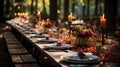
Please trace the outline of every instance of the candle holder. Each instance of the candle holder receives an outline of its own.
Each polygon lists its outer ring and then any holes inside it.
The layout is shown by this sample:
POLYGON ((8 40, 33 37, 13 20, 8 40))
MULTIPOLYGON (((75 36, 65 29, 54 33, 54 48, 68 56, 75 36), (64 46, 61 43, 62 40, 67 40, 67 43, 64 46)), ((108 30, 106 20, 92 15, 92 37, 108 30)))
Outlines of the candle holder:
POLYGON ((104 13, 102 17, 100 17, 100 24, 102 37, 102 45, 104 45, 105 39, 104 41, 105 36, 106 24, 106 19, 104 17, 104 13))
POLYGON ((69 26, 69 34, 71 34, 71 26, 72 22, 68 22, 69 26))
POLYGON ((104 28, 101 27, 102 39, 102 45, 104 45, 105 40, 104 39, 105 35, 104 37, 105 33, 104 35, 104 28))

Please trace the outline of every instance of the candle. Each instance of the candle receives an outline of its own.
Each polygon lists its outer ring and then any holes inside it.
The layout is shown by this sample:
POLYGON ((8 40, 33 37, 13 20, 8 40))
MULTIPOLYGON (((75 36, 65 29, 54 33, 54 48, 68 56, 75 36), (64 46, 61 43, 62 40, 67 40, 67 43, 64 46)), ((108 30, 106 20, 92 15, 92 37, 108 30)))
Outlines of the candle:
POLYGON ((41 20, 41 14, 42 13, 38 12, 37 13, 38 20, 41 20))
POLYGON ((101 17, 100 22, 101 25, 106 24, 106 19, 104 18, 102 18, 101 17))
POLYGON ((106 19, 104 18, 104 14, 100 19, 100 25, 102 26, 106 24, 106 19))
POLYGON ((72 22, 72 12, 69 16, 68 14, 68 22, 72 22))

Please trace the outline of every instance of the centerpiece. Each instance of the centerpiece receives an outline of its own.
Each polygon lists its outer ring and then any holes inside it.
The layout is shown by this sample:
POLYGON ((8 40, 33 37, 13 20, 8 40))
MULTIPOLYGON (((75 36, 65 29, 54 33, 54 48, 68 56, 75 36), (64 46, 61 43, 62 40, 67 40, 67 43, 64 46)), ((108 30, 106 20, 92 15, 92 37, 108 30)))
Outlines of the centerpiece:
POLYGON ((75 26, 73 26, 72 29, 72 34, 75 38, 75 42, 74 40, 73 45, 74 46, 76 51, 76 48, 78 52, 78 56, 80 56, 80 58, 84 58, 85 57, 84 52, 88 51, 87 50, 88 47, 89 49, 90 45, 88 43, 90 37, 91 37, 95 34, 89 29, 85 27, 87 26, 77 25, 75 26))
POLYGON ((43 25, 44 29, 44 33, 48 33, 50 28, 52 27, 52 24, 49 20, 48 18, 44 23, 43 25))
POLYGON ((73 26, 72 29, 72 35, 76 37, 75 38, 74 46, 81 47, 88 47, 89 46, 88 43, 89 38, 91 37, 93 33, 88 29, 84 26, 76 25, 77 26, 73 26))

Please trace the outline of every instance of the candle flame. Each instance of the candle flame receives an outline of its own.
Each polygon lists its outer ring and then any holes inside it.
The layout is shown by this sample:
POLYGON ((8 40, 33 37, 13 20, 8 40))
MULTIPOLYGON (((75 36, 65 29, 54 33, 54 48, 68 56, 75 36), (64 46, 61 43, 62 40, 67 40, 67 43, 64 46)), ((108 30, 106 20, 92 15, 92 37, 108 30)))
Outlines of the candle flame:
POLYGON ((103 14, 102 18, 104 18, 106 16, 103 14))
POLYGON ((72 16, 72 13, 69 14, 72 16))

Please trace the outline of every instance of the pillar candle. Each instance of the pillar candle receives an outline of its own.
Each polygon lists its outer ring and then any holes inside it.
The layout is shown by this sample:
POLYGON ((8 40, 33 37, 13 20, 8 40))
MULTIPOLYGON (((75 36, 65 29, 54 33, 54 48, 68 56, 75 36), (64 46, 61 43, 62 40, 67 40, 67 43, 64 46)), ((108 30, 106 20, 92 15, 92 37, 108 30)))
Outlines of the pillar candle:
POLYGON ((104 18, 104 13, 103 15, 100 19, 100 24, 103 28, 106 24, 106 18, 104 18))
POLYGON ((68 16, 68 22, 72 22, 72 14, 71 14, 69 15, 68 16))
POLYGON ((106 24, 106 19, 104 18, 100 18, 100 23, 101 25, 106 24))

